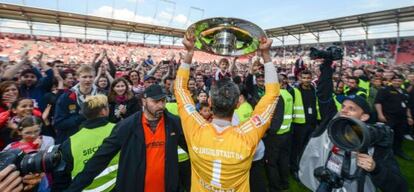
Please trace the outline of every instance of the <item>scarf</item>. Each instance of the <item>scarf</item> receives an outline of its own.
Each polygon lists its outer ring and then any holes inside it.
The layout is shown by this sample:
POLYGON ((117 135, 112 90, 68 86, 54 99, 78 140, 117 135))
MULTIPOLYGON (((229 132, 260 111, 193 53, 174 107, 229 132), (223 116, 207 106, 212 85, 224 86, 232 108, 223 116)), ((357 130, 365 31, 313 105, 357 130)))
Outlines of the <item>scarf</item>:
MULTIPOLYGON (((79 83, 77 84, 73 87, 70 89, 76 94, 77 104, 80 106, 82 106, 83 103, 86 98, 87 95, 83 95, 85 94, 81 93, 80 89, 80 85, 79 83)), ((97 94, 98 90, 97 92, 97 87, 94 85, 92 85, 92 89, 90 93, 88 95, 92 95, 92 96, 97 94)))
POLYGON ((115 98, 115 102, 118 104, 124 104, 127 100, 127 96, 123 95, 119 96, 116 96, 115 98))

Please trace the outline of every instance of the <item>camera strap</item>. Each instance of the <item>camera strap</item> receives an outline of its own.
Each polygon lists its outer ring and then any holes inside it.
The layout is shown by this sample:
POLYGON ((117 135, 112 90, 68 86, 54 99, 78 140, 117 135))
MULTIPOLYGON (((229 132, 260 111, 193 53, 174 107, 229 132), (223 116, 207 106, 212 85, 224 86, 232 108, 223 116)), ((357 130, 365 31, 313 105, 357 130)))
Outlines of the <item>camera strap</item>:
POLYGON ((351 180, 355 179, 357 183, 357 191, 360 192, 364 192, 365 179, 365 175, 363 170, 362 169, 358 167, 356 171, 353 175, 350 174, 351 170, 352 152, 348 151, 345 151, 343 161, 341 173, 341 177, 346 179, 351 180))
POLYGON ((341 177, 345 178, 349 178, 350 174, 351 160, 351 152, 349 151, 345 151, 343 160, 342 165, 341 173, 341 177))
POLYGON ((357 191, 360 192, 364 192, 365 180, 365 175, 363 172, 362 175, 361 173, 357 179, 357 191))

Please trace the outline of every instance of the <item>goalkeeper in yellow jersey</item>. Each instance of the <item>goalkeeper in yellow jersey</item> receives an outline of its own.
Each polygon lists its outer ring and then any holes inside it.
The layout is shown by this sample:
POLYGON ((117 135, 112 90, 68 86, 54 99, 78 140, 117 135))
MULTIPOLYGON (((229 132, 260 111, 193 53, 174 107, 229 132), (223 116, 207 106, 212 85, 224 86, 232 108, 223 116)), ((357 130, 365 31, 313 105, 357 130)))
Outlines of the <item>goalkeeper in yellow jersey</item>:
POLYGON ((192 173, 191 186, 191 192, 214 191, 219 191, 223 192, 232 191, 242 192, 249 191, 249 172, 256 146, 265 133, 269 126, 277 103, 280 89, 276 70, 271 61, 269 50, 272 43, 271 39, 261 38, 259 49, 264 60, 265 76, 265 94, 257 104, 252 115, 251 119, 237 126, 231 126, 231 120, 239 98, 240 92, 236 84, 227 79, 223 79, 216 82, 211 88, 209 102, 211 103, 213 114, 213 119, 211 123, 204 120, 196 110, 195 106, 187 86, 190 74, 190 66, 194 51, 194 35, 184 37, 183 43, 187 51, 184 61, 179 68, 175 82, 175 96, 177 100, 179 114, 181 119, 183 130, 187 143, 190 156, 192 173))

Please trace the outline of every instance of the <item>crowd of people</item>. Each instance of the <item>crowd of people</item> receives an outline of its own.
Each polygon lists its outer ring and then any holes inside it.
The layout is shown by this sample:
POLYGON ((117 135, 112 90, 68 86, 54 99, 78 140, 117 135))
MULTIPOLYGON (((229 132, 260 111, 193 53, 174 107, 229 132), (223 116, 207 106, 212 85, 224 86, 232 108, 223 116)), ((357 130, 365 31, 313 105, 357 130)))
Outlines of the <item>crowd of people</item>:
POLYGON ((58 144, 65 167, 50 173, 30 174, 21 177, 15 166, 11 165, 0 171, 0 191, 80 191, 84 190, 105 191, 254 191, 289 191, 289 175, 315 191, 319 183, 313 174, 314 169, 331 161, 330 151, 340 151, 329 140, 326 131, 327 124, 335 117, 351 117, 367 123, 379 122, 393 130, 392 140, 385 146, 370 146, 370 153, 357 153, 355 166, 363 170, 367 179, 355 181, 346 181, 343 187, 349 191, 359 191, 361 183, 364 191, 408 191, 407 183, 394 156, 398 156, 408 161, 413 159, 402 150, 403 140, 413 140, 414 90, 414 70, 411 65, 396 65, 376 63, 372 65, 346 66, 329 58, 313 61, 297 56, 293 64, 279 63, 270 47, 273 41, 263 38, 256 55, 240 62, 237 57, 231 59, 208 55, 194 50, 193 37, 184 37, 184 48, 153 48, 101 43, 69 43, 42 41, 15 45, 13 38, 3 36, 0 42, 8 57, 0 61, 0 150, 20 149, 27 154, 47 149, 58 144))
MULTIPOLYGON (((390 39, 376 39, 365 41, 367 40, 346 41, 342 43, 338 43, 337 46, 343 47, 345 51, 344 62, 350 66, 381 63, 391 64, 395 63, 398 64, 413 65, 414 52, 413 50, 414 42, 412 38, 402 38, 399 43, 398 51, 396 52, 397 43, 395 38, 390 39)), ((275 57, 274 59, 279 63, 294 63, 298 56, 305 56, 304 59, 309 63, 313 63, 308 56, 310 47, 317 47, 321 49, 327 48, 327 47, 332 45, 332 43, 321 43, 318 45, 314 44, 296 45, 290 45, 283 47, 279 46, 272 51, 275 57)))

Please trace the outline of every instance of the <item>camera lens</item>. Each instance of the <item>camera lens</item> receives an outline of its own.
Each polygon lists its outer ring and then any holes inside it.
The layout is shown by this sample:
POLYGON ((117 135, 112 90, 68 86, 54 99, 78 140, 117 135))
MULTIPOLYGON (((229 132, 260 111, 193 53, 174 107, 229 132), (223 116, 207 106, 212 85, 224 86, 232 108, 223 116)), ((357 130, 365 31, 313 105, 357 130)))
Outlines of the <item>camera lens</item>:
POLYGON ((42 161, 42 154, 40 151, 39 153, 35 153, 27 154, 22 160, 20 166, 20 170, 23 174, 34 173, 39 173, 43 172, 41 161, 42 161))
POLYGON ((333 120, 328 127, 328 133, 333 143, 338 147, 345 150, 350 151, 357 151, 367 145, 367 141, 369 144, 369 133, 367 133, 367 127, 363 123, 353 119, 340 117, 333 120))
POLYGON ((58 146, 51 146, 48 150, 35 153, 27 154, 22 160, 20 164, 20 171, 24 174, 30 173, 34 173, 51 172, 59 163, 61 159, 61 155, 59 151, 58 150, 58 146))

